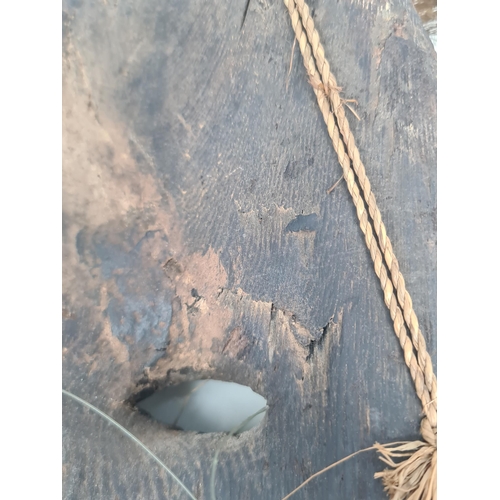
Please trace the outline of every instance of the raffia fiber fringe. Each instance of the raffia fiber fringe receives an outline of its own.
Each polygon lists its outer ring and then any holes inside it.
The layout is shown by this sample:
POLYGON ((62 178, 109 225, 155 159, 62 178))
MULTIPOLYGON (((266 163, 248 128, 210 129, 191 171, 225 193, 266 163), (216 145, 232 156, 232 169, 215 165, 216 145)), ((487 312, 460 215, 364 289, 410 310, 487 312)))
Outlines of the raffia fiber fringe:
POLYGON ((392 445, 374 444, 382 460, 390 467, 374 476, 381 479, 391 500, 437 500, 437 382, 415 312, 395 255, 367 176, 346 117, 344 106, 347 101, 339 96, 340 89, 331 71, 308 7, 304 0, 284 0, 303 59, 309 81, 314 91, 335 151, 343 170, 343 175, 354 203, 362 231, 384 293, 384 301, 389 310, 396 335, 403 350, 404 359, 414 383, 417 395, 421 401, 424 417, 421 423, 421 433, 424 440, 392 445))
MULTIPOLYGON (((395 446, 374 444, 382 459, 390 468, 375 474, 376 479, 381 479, 390 498, 394 500, 432 500, 437 498, 437 446, 426 441, 414 441, 395 446)), ((431 440, 436 436, 431 429, 431 440)), ((422 426, 426 425, 427 420, 423 419, 422 426)))

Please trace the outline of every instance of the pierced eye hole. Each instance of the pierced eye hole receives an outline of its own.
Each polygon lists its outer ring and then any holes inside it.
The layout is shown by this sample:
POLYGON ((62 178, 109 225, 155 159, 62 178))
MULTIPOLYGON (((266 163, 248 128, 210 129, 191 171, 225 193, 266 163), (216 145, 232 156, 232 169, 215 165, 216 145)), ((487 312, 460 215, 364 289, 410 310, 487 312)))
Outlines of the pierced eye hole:
POLYGON ((235 383, 216 380, 198 380, 167 387, 138 402, 136 406, 154 419, 176 429, 187 431, 195 431, 204 433, 215 432, 233 432, 238 428, 238 433, 246 431, 258 425, 264 417, 265 412, 260 413, 241 426, 244 421, 267 405, 265 398, 255 392, 249 387, 235 383))

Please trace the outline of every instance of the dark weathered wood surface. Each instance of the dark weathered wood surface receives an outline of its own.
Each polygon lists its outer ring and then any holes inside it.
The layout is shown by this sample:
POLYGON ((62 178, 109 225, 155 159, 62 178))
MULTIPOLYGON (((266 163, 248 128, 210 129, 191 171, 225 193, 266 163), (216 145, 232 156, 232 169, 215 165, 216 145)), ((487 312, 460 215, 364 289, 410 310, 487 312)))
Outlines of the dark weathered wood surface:
MULTIPOLYGON (((159 455, 200 499, 209 499, 210 463, 221 436, 174 432, 132 410, 127 402, 142 391, 187 379, 216 378, 246 384, 267 398, 270 408, 262 426, 225 442, 216 483, 217 499, 280 499, 308 476, 339 458, 375 443, 417 437, 420 409, 345 183, 327 195, 326 190, 342 175, 296 47, 288 87, 287 82, 293 35, 287 11, 280 0, 251 0, 244 24, 240 31, 246 0, 100 1, 64 0, 63 5, 63 183, 63 386, 112 415, 159 455)), ((310 1, 328 59, 346 98, 358 99, 359 122, 352 116, 352 127, 432 356, 435 362, 436 326, 436 55, 409 0, 310 1)), ((63 399, 63 475, 65 499, 187 499, 158 466, 116 430, 71 400, 63 399)), ((382 499, 382 487, 372 476, 382 465, 372 452, 360 456, 310 483, 295 498, 382 499)))

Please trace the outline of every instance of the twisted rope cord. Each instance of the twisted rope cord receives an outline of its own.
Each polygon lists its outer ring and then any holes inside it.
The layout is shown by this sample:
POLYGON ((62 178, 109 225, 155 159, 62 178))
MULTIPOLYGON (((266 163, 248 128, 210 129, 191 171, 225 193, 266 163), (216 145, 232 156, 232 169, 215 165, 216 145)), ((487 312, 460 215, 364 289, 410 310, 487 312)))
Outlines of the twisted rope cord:
POLYGON ((384 300, 390 312, 396 335, 399 341, 425 415, 421 422, 421 434, 425 441, 414 441, 401 444, 375 445, 383 461, 392 468, 375 474, 375 478, 381 478, 389 495, 392 500, 437 500, 437 384, 430 359, 413 310, 412 304, 401 274, 372 192, 351 133, 346 126, 347 122, 335 79, 329 70, 319 38, 311 21, 303 24, 309 26, 309 38, 303 30, 297 4, 302 1, 302 13, 309 14, 303 0, 284 0, 303 57, 303 61, 334 147, 343 170, 343 174, 354 203, 363 234, 384 292, 384 300), (312 56, 311 39, 315 44, 316 54, 323 70, 323 81, 317 76, 316 61, 312 56), (351 164, 351 160, 361 176, 358 180, 362 187, 365 197, 363 202, 351 164), (337 120, 342 127, 342 133, 348 148, 348 157, 333 114, 337 112, 337 120), (372 223, 366 214, 365 201, 369 208, 379 242, 373 235, 372 223), (391 271, 392 281, 388 276, 379 245, 384 253, 385 261, 391 271), (405 322, 409 325, 412 338, 408 337, 405 322), (399 304, 406 310, 404 320, 399 304), (414 346, 419 357, 417 363, 413 350, 414 346), (395 298, 392 280, 397 288, 395 298))
POLYGON ((396 335, 403 350, 405 360, 415 385, 417 395, 421 400, 424 412, 428 418, 432 427, 436 427, 437 417, 435 403, 425 383, 425 376, 414 355, 412 339, 408 336, 402 312, 397 301, 392 283, 388 275, 378 243, 373 234, 372 226, 369 220, 365 205, 356 182, 350 159, 347 155, 330 107, 329 99, 317 74, 316 65, 307 36, 301 24, 299 13, 293 0, 283 0, 289 11, 294 30, 304 62, 307 71, 334 148, 338 156, 349 191, 353 199, 362 231, 365 236, 365 240, 374 264, 375 271, 380 280, 384 295, 384 301, 390 312, 396 335))
POLYGON ((391 275, 393 286, 396 291, 398 301, 403 311, 404 319, 410 330, 413 345, 417 353, 418 363, 424 374, 424 380, 431 397, 432 404, 437 411, 437 381, 432 368, 432 362, 426 348, 426 343, 420 329, 417 317, 413 309, 412 300, 406 288, 404 279, 399 269, 399 264, 395 255, 378 207, 368 178, 346 116, 335 77, 331 72, 329 64, 325 57, 324 50, 307 5, 304 0, 293 0, 297 9, 313 53, 318 71, 321 75, 322 84, 331 102, 338 126, 346 144, 347 152, 352 161, 352 165, 362 190, 380 247, 391 275))

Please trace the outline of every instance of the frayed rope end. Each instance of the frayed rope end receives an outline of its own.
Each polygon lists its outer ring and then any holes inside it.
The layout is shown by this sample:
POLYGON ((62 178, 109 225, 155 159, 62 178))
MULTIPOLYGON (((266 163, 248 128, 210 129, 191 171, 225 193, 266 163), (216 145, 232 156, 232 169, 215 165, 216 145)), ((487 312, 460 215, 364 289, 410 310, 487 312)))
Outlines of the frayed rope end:
POLYGON ((380 455, 380 459, 391 467, 374 475, 376 479, 381 478, 390 500, 437 500, 437 433, 430 426, 426 418, 423 419, 421 431, 425 441, 416 441, 395 445, 381 445, 375 442, 375 447, 380 455), (404 459, 397 462, 393 459, 404 459))

